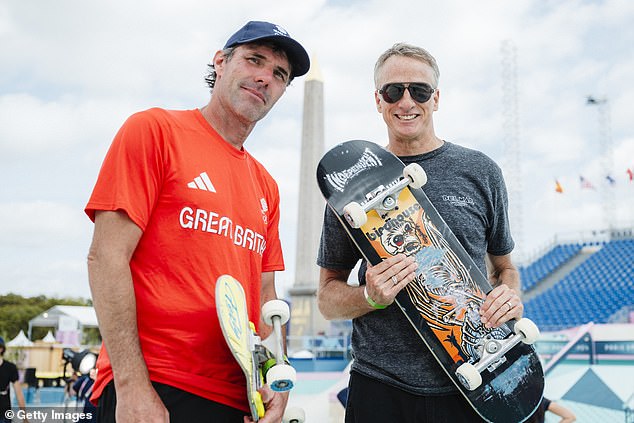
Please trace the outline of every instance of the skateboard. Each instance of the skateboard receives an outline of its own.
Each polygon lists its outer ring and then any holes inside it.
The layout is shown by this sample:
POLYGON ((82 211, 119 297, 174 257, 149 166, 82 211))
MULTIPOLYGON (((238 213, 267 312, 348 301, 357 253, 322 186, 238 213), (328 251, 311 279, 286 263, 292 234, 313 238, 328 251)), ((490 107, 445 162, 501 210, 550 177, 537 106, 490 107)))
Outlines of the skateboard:
POLYGON ((475 411, 485 420, 491 422, 523 422, 535 411, 542 397, 544 384, 543 370, 532 344, 540 336, 537 326, 528 319, 512 320, 498 328, 488 329, 480 322, 479 309, 492 287, 439 214, 422 189, 427 180, 424 170, 417 164, 404 165, 399 158, 372 142, 357 140, 339 144, 326 153, 318 164, 317 173, 318 185, 328 204, 366 260, 374 265, 389 257, 402 253, 415 257, 418 264, 416 278, 396 296, 395 302, 442 368, 475 411))
MULTIPOLYGON (((296 378, 296 373, 293 367, 285 363, 282 342, 282 326, 289 320, 290 314, 288 304, 281 300, 273 300, 264 304, 262 311, 264 321, 273 327, 273 335, 263 342, 257 334, 253 322, 249 322, 245 293, 243 288, 239 281, 228 275, 222 275, 217 279, 215 291, 217 312, 221 328, 228 347, 244 373, 247 384, 247 397, 251 414, 253 421, 258 421, 265 415, 265 408, 259 390, 263 385, 265 381, 273 391, 282 392, 291 390, 294 386, 296 378)), ((284 416, 284 423, 302 423, 305 419, 302 409, 288 408, 284 416)))

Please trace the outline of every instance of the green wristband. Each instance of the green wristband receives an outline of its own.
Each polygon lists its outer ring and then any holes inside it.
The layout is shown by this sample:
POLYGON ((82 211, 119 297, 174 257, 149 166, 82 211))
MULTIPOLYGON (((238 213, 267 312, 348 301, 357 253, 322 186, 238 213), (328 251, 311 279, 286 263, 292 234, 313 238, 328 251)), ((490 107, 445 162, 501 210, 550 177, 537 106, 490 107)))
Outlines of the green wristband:
POLYGON ((364 289, 364 294, 365 298, 369 305, 378 310, 387 308, 389 306, 387 305, 382 305, 375 302, 368 294, 367 290, 367 286, 365 286, 364 289))

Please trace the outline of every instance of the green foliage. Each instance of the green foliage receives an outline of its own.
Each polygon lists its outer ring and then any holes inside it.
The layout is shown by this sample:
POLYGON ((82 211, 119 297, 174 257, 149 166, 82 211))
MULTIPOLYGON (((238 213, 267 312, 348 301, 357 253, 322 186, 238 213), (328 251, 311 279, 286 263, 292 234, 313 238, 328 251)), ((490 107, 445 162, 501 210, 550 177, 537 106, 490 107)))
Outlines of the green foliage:
MULTIPOLYGON (((44 296, 30 297, 24 297, 14 294, 0 295, 0 334, 7 342, 15 337, 22 330, 27 333, 29 320, 56 305, 92 306, 92 301, 80 298, 48 298, 44 296)), ((33 328, 32 339, 40 339, 46 335, 48 328, 33 328)))
MULTIPOLYGON (((83 336, 82 343, 85 345, 90 345, 97 346, 101 344, 102 340, 99 329, 97 328, 85 328, 83 332, 83 336)), ((33 339, 38 339, 37 337, 33 339)), ((44 334, 42 337, 46 335, 44 334)))

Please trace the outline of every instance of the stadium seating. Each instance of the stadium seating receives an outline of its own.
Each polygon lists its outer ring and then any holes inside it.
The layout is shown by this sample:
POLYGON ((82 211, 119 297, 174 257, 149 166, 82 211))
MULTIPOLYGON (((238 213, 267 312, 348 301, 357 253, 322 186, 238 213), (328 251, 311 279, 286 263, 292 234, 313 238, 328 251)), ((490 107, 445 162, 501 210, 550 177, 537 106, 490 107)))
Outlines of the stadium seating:
POLYGON ((519 267, 522 284, 522 289, 527 292, 540 281, 570 259, 580 251, 583 245, 579 244, 568 244, 566 245, 559 245, 555 247, 527 267, 519 267))
MULTIPOLYGON (((611 316, 625 306, 634 305, 634 239, 616 240, 603 243, 601 248, 549 289, 525 303, 525 315, 533 320, 543 330, 558 330, 583 324, 592 321, 596 323, 607 323, 611 316)), ((574 256, 583 248, 583 244, 557 246, 525 269, 520 269, 522 277, 528 279, 523 282, 523 286, 534 286, 545 276, 574 256)))

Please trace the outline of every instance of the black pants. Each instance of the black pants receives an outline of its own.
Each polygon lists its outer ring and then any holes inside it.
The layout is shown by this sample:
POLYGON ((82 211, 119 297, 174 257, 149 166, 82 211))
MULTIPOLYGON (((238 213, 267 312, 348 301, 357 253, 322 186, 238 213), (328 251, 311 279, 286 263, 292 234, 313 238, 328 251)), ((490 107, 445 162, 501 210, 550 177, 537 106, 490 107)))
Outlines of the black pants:
POLYGON ((418 396, 390 386, 364 376, 356 372, 352 372, 350 378, 345 420, 346 423, 383 423, 387 422, 410 423, 474 423, 483 421, 459 393, 434 396, 418 396))
MULTIPOLYGON (((243 423, 243 416, 248 414, 237 409, 206 399, 185 391, 163 384, 152 382, 153 386, 169 412, 170 418, 170 423, 190 423, 195 422, 208 423, 243 423)), ((110 382, 105 388, 98 402, 97 413, 97 423, 116 423, 115 415, 116 405, 116 395, 114 383, 110 382)))

